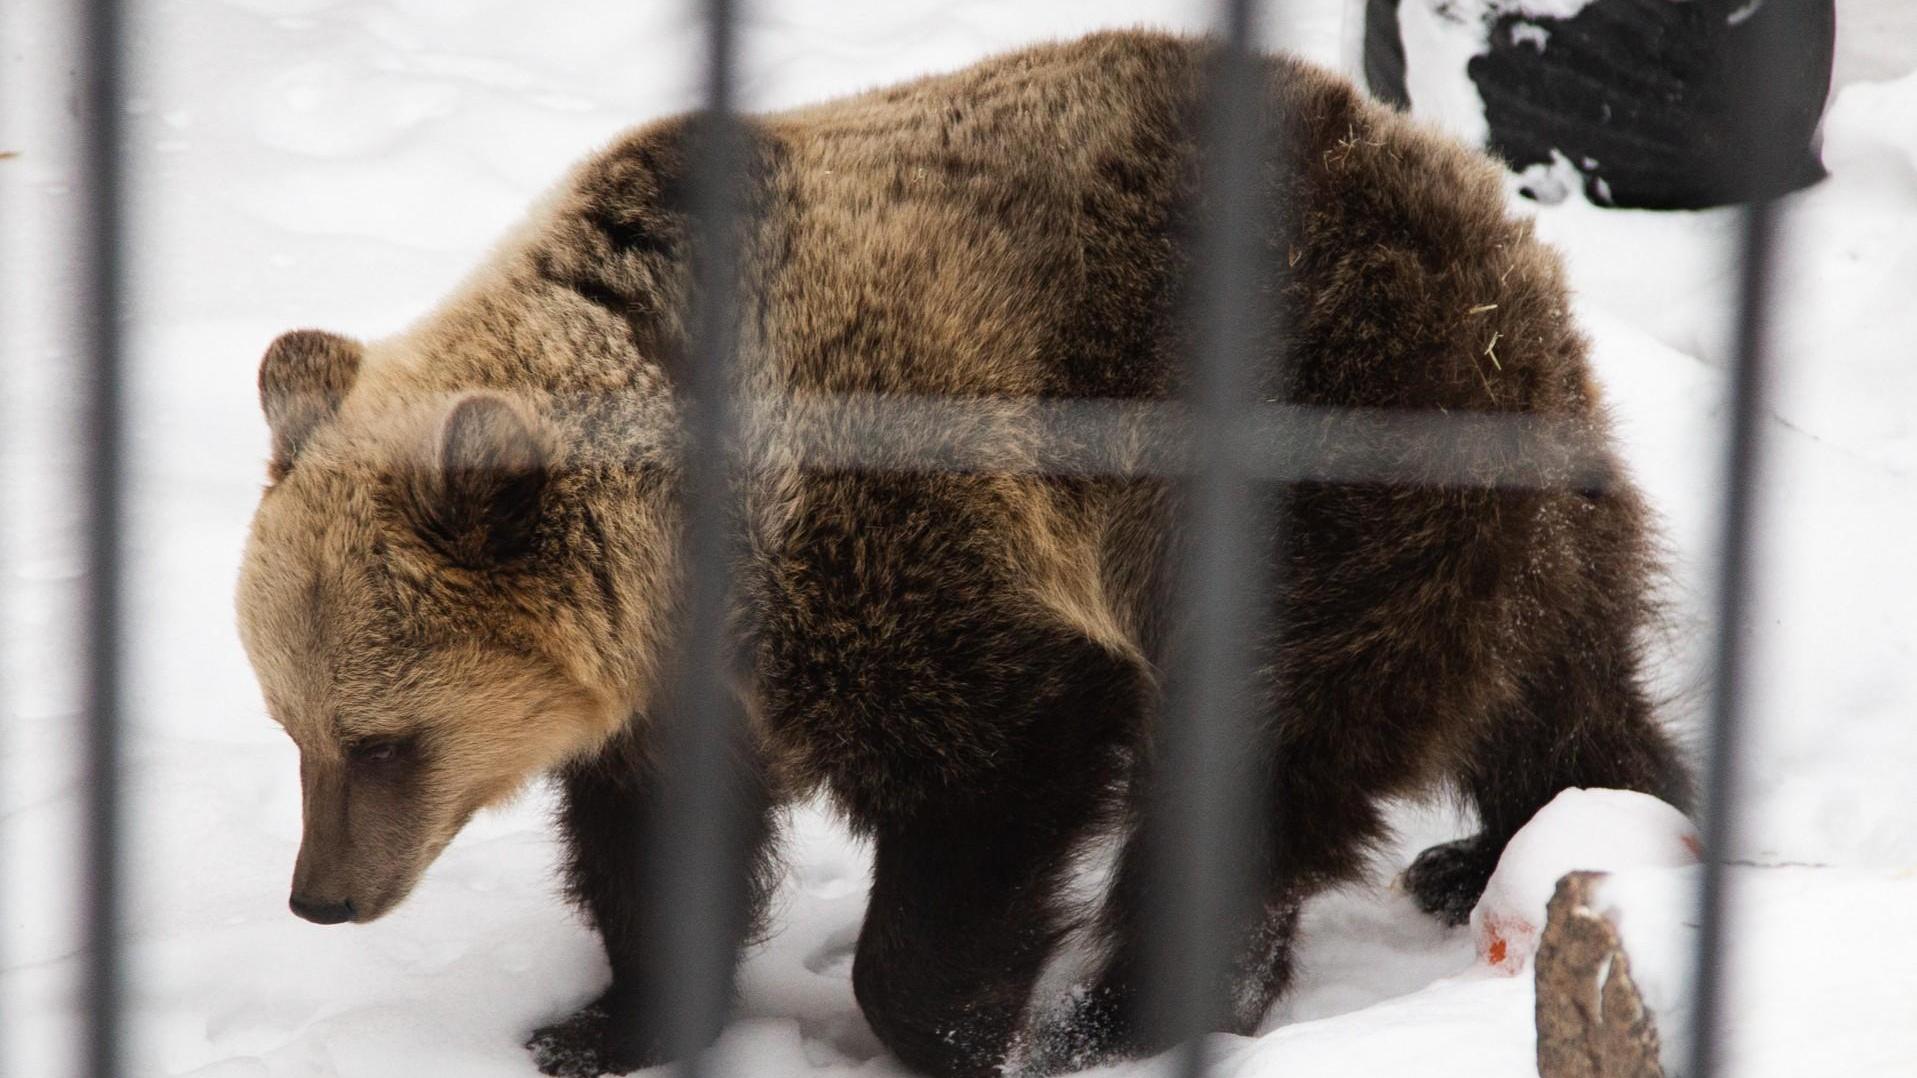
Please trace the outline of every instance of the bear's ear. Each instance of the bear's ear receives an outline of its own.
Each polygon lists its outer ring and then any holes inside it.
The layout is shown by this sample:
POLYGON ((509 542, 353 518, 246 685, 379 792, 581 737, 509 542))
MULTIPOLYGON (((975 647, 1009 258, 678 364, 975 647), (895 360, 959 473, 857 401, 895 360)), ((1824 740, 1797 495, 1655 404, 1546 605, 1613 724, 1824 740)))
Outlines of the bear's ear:
POLYGON ((272 455, 269 471, 270 480, 277 482, 287 473, 314 430, 332 417, 358 376, 363 350, 361 343, 335 334, 313 330, 298 330, 281 335, 270 344, 261 363, 258 376, 261 405, 272 436, 272 455))
POLYGON ((424 539, 454 563, 471 568, 487 568, 518 558, 530 550, 548 477, 549 456, 534 421, 510 400, 490 394, 475 393, 459 399, 441 423, 428 465, 407 478, 405 502, 414 525, 424 539))

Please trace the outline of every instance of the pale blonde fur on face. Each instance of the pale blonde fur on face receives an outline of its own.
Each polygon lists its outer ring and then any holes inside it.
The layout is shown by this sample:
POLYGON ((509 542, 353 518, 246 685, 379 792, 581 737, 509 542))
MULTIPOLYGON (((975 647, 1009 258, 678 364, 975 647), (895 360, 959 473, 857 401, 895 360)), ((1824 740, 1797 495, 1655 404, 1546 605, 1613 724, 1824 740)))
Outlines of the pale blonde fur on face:
MULTIPOLYGON (((262 495, 236 596, 241 634, 270 712, 301 749, 305 824, 294 894, 328 902, 351 901, 355 921, 375 918, 401 900, 428 864, 476 811, 506 799, 531 778, 598 749, 628 721, 642 672, 600 643, 626 620, 621 610, 570 601, 579 591, 529 561, 489 566, 450 565, 431 537, 444 508, 418 502, 467 496, 440 443, 466 445, 503 424, 506 436, 526 436, 525 459, 544 469, 536 409, 496 394, 385 392, 356 384, 349 395, 280 407, 278 414, 320 418, 310 429, 276 430, 276 443, 297 448, 297 459, 275 460, 276 482, 262 495), (404 766, 363 764, 355 754, 381 742, 404 746, 404 766), (483 419, 455 438, 450 425, 479 412, 483 419)), ((391 368, 363 381, 391 390, 391 368)))

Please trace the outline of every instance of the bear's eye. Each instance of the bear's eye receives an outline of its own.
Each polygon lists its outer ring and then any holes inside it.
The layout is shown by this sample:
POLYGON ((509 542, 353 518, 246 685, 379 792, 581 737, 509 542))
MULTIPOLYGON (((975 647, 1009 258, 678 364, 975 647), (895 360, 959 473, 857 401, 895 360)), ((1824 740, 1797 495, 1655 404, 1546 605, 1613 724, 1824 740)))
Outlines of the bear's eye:
POLYGON ((365 764, 381 764, 394 762, 402 755, 404 747, 400 739, 380 738, 359 742, 352 747, 351 756, 354 762, 365 764))

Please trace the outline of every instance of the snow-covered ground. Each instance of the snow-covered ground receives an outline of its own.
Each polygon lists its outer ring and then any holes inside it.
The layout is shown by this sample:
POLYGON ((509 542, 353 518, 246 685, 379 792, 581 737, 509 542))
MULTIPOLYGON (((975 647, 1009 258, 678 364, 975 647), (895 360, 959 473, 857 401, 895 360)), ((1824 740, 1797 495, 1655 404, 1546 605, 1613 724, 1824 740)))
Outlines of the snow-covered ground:
MULTIPOLYGON (((135 95, 129 103, 135 210, 134 386, 130 737, 126 759, 133 1074, 220 1076, 527 1075, 524 1033, 595 993, 605 973, 593 939, 553 895, 543 792, 473 823, 395 915, 363 929, 318 928, 284 910, 299 813, 294 749, 266 719, 232 631, 229 594, 266 447, 252 382, 263 345, 281 329, 311 325, 374 336, 427 309, 567 164, 627 125, 695 103, 700 31, 689 5, 608 0, 152 0, 138 5, 135 95)), ((1909 557, 1917 517, 1917 42, 1876 34, 1840 39, 1840 71, 1858 75, 1836 93, 1824 131, 1831 179, 1792 200, 1769 451, 1748 789, 1739 858, 1842 869, 1844 902, 1817 913, 1862 943, 1822 951, 1816 1016, 1902 1013, 1911 1021, 1776 1036, 1802 981, 1802 955, 1770 965, 1767 940, 1822 927, 1767 917, 1738 971, 1731 1015, 1765 1016, 1728 1074, 1917 1075, 1917 950, 1908 909, 1869 901, 1870 883, 1917 871, 1917 564, 1909 557), (1858 1050, 1830 1067, 1835 1042, 1858 1050)), ((38 1078, 75 1073, 78 723, 72 655, 78 534, 72 497, 75 385, 69 316, 76 110, 64 4, 9 1, 0 12, 0 700, 0 1073, 38 1078)), ((1732 216, 1603 211, 1575 201, 1544 209, 1515 201, 1566 254, 1632 462, 1667 519, 1676 625, 1665 642, 1675 721, 1694 725, 1721 432, 1732 216)), ((1443 811, 1411 808, 1373 886, 1323 898, 1306 911, 1302 982, 1255 1038, 1219 1040, 1226 1075, 1408 1073, 1498 1078, 1533 1074, 1530 982, 1477 965, 1470 931, 1441 931, 1388 884, 1414 851, 1460 826, 1443 811)), ((801 102, 958 64, 1011 45, 1112 25, 1204 26, 1208 5, 1175 0, 845 0, 831 4, 763 1, 747 12, 745 97, 757 107, 801 102)), ((800 811, 777 936, 746 964, 744 1014, 721 1041, 727 1075, 902 1075, 859 1018, 847 979, 868 857, 821 813, 800 811)), ((1299 0, 1268 36, 1332 64, 1349 52, 1348 3, 1299 0)), ((1845 0, 1858 26, 1902 26, 1898 0, 1845 0)))

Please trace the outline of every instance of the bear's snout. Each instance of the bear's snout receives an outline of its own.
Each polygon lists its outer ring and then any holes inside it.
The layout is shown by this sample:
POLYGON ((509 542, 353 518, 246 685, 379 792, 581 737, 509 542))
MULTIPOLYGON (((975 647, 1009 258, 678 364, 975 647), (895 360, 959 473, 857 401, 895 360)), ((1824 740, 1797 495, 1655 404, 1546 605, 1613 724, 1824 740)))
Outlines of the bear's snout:
POLYGON ((356 914, 350 899, 336 901, 316 900, 294 891, 289 898, 289 906, 293 913, 304 919, 317 924, 328 925, 352 921, 356 914))

